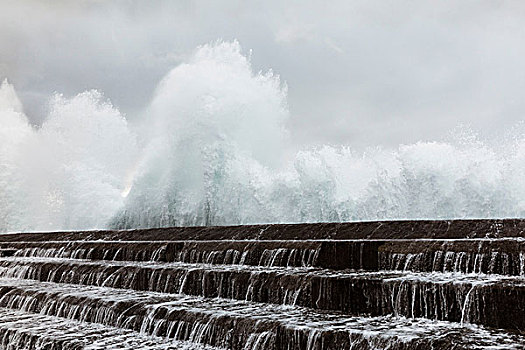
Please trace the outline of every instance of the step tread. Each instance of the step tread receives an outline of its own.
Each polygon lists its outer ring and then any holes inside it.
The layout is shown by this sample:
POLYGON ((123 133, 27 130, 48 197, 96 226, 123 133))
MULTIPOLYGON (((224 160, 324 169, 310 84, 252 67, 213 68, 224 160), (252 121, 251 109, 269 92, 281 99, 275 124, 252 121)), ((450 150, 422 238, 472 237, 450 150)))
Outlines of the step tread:
POLYGON ((331 223, 271 224, 228 226, 178 227, 123 230, 78 231, 60 232, 47 232, 17 233, 0 234, 0 241, 6 242, 20 240, 36 240, 40 241, 55 240, 69 241, 74 240, 96 240, 100 239, 119 240, 179 240, 242 239, 298 240, 309 239, 355 239, 374 238, 378 239, 429 238, 458 238, 513 237, 523 237, 525 232, 525 219, 457 219, 455 220, 402 220, 331 223))
MULTIPOLYGON (((10 287, 20 295, 45 297, 53 295, 60 300, 80 300, 84 305, 102 301, 106 307, 127 301, 145 307, 151 317, 150 322, 155 319, 154 315, 183 312, 211 318, 221 317, 256 320, 258 324, 276 324, 292 329, 307 329, 311 334, 331 331, 370 336, 411 340, 424 338, 429 340, 452 339, 460 344, 480 349, 493 349, 498 346, 503 349, 522 349, 525 344, 525 337, 517 334, 468 324, 422 319, 410 319, 392 316, 372 317, 360 317, 348 316, 333 312, 324 312, 300 307, 257 303, 217 298, 211 299, 181 295, 152 292, 142 292, 120 289, 62 284, 13 279, 0 279, 0 287, 10 287)), ((35 322, 51 316, 33 315, 35 322)))

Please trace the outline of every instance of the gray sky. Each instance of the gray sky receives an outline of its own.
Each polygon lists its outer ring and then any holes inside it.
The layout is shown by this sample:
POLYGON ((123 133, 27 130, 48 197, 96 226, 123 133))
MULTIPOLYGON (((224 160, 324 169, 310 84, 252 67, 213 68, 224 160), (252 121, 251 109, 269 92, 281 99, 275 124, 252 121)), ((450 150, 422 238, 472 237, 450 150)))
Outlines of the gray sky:
POLYGON ((71 95, 93 88, 99 89, 132 120, 148 102, 158 81, 173 67, 185 60, 197 46, 220 39, 229 40, 238 39, 245 51, 253 50, 252 62, 256 70, 272 68, 288 85, 291 118, 289 128, 294 144, 344 143, 357 147, 379 145, 387 146, 442 138, 458 124, 466 124, 486 134, 502 132, 525 118, 525 3, 521 1, 272 1, 48 1, 0 0, 0 77, 7 77, 16 87, 32 122, 38 124, 43 119, 48 98, 55 91, 71 95))

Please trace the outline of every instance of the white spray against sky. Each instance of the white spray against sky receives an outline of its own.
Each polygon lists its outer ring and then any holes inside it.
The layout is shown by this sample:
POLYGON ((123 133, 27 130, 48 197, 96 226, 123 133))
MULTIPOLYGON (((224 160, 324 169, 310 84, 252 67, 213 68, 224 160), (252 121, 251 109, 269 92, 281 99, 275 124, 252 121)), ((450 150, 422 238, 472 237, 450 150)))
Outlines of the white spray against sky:
POLYGON ((87 91, 69 99, 56 95, 50 100, 50 112, 41 128, 37 129, 29 125, 13 87, 5 80, 0 89, 0 205, 0 231, 25 230, 45 230, 100 227, 104 227, 124 201, 120 194, 124 176, 134 160, 137 150, 135 136, 129 131, 125 119, 96 91, 87 91))
POLYGON ((236 41, 214 43, 199 47, 191 58, 171 70, 158 85, 140 118, 130 124, 101 92, 93 90, 68 98, 58 94, 50 98, 49 111, 41 127, 30 126, 13 86, 6 79, 0 87, 0 231, 61 230, 115 227, 123 228, 180 225, 242 224, 276 222, 303 222, 417 218, 519 217, 525 216, 525 138, 519 126, 496 146, 482 142, 468 128, 458 129, 447 142, 421 142, 389 149, 371 149, 359 153, 346 146, 315 146, 290 155, 289 134, 285 126, 289 117, 286 86, 274 72, 254 72, 249 59, 236 41))

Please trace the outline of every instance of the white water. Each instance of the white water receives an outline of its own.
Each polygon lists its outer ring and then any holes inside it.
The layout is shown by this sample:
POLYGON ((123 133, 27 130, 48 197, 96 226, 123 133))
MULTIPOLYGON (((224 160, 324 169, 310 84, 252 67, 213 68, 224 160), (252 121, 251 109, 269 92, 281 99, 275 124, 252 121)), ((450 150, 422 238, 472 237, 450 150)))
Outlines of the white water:
POLYGON ((98 91, 88 91, 70 98, 57 95, 51 98, 48 117, 39 129, 29 125, 13 86, 5 80, 0 89, 0 231, 77 229, 182 225, 335 221, 410 218, 522 217, 525 213, 525 138, 522 134, 490 144, 483 143, 467 130, 448 142, 422 142, 386 150, 377 149, 359 153, 346 146, 325 146, 302 150, 287 160, 287 89, 272 72, 258 73, 252 71, 250 60, 242 54, 239 43, 218 43, 200 47, 188 62, 172 69, 160 83, 138 122, 129 125, 122 114, 98 91))

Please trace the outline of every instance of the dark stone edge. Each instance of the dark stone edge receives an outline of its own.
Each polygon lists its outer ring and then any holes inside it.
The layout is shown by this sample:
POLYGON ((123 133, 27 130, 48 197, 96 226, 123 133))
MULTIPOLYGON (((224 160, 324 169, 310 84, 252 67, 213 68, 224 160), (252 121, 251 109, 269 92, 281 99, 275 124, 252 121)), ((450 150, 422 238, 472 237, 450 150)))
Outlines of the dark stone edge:
POLYGON ((436 239, 494 238, 517 237, 525 237, 525 219, 461 219, 457 220, 414 220, 376 221, 337 223, 266 224, 254 225, 196 227, 178 227, 125 230, 71 231, 67 232, 19 233, 0 234, 0 242, 27 241, 55 241, 100 240, 155 241, 188 240, 291 240, 324 239, 344 240, 349 239, 418 239, 423 238, 436 239))

